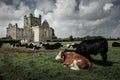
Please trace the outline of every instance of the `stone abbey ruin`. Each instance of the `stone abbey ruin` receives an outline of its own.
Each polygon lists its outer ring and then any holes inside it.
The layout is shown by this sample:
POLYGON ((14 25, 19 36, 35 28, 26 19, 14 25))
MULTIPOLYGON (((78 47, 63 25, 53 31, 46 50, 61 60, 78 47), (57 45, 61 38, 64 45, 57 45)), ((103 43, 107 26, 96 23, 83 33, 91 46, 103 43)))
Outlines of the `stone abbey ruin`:
POLYGON ((44 20, 42 24, 41 15, 38 16, 40 17, 36 17, 31 14, 28 16, 25 15, 24 18, 24 24, 23 28, 19 28, 17 24, 17 23, 14 25, 13 25, 10 23, 7 28, 7 32, 6 36, 9 37, 13 38, 11 39, 23 40, 23 39, 28 41, 31 42, 31 41, 36 42, 44 41, 51 40, 55 37, 54 29, 51 27, 49 25, 47 21, 48 20, 44 20))

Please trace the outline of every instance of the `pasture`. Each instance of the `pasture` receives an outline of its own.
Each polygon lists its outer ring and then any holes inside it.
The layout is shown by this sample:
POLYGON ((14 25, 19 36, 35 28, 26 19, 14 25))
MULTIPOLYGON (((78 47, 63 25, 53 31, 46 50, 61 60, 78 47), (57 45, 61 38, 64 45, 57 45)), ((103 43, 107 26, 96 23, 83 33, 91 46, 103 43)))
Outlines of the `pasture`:
MULTIPOLYGON (((109 41, 108 60, 108 66, 104 67, 101 65, 101 61, 102 61, 101 57, 99 54, 96 56, 92 56, 95 61, 95 63, 93 63, 91 68, 87 69, 82 69, 78 71, 74 71, 69 69, 69 68, 63 66, 62 62, 57 61, 55 60, 55 56, 57 55, 60 50, 64 50, 66 48, 66 44, 70 43, 72 42, 62 42, 63 45, 65 45, 61 48, 57 50, 46 50, 42 48, 43 49, 35 50, 36 51, 25 49, 27 48, 9 48, 11 47, 7 44, 3 44, 5 45, 1 48, 0 49, 0 80, 119 80, 120 78, 120 47, 112 47, 112 42, 114 41, 109 41)), ((78 43, 80 42, 75 42, 78 43)))

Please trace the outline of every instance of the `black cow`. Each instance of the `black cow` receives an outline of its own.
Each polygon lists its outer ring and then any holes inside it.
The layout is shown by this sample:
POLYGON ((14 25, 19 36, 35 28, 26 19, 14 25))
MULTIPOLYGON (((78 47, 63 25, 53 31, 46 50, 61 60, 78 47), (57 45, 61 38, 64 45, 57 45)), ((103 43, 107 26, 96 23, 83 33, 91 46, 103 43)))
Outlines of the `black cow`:
POLYGON ((120 47, 120 43, 118 42, 113 42, 112 45, 112 47, 120 47))
POLYGON ((80 44, 76 44, 76 43, 70 46, 73 48, 78 48, 80 44))
POLYGON ((19 47, 16 45, 20 44, 20 41, 11 41, 9 42, 11 47, 19 47))
POLYGON ((108 45, 107 40, 105 38, 101 37, 99 38, 95 38, 90 40, 86 40, 82 41, 76 49, 77 50, 65 50, 65 52, 71 51, 72 52, 73 51, 78 53, 84 56, 90 60, 92 63, 93 60, 91 56, 90 55, 90 54, 97 55, 99 52, 101 54, 104 64, 106 64, 107 60, 108 45))
POLYGON ((40 49, 41 47, 32 43, 31 43, 27 45, 26 44, 26 48, 36 49, 40 49))
POLYGON ((80 45, 79 44, 73 43, 65 45, 68 47, 66 48, 76 48, 80 45))
POLYGON ((15 44, 17 43, 11 42, 10 45, 11 47, 15 47, 15 44))
POLYGON ((54 49, 58 49, 63 46, 61 43, 49 44, 48 42, 47 44, 43 44, 44 48, 47 49, 53 50, 54 49))

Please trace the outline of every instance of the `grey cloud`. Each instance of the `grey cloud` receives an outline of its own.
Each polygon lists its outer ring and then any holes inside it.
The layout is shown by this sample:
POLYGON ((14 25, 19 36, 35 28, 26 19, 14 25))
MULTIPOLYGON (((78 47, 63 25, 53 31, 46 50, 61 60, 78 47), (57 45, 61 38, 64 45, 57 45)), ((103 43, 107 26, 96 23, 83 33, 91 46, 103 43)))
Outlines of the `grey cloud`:
POLYGON ((30 13, 31 12, 28 6, 27 6, 23 3, 21 2, 19 6, 18 5, 18 9, 17 10, 14 6, 10 5, 5 4, 7 3, 1 2, 0 5, 0 25, 1 27, 0 34, 3 34, 0 36, 5 36, 6 34, 6 27, 7 27, 9 23, 17 23, 18 21, 18 23, 22 20, 21 17, 22 19, 24 15, 30 13))
MULTIPOLYGON (((23 24, 20 22, 24 22, 22 20, 24 15, 28 15, 30 13, 34 13, 36 17, 39 14, 43 15, 42 16, 42 20, 47 19, 51 27, 53 27, 55 30, 56 35, 59 37, 67 37, 71 35, 75 36, 75 37, 79 36, 78 37, 89 35, 98 35, 108 37, 110 36, 115 37, 119 36, 120 38, 119 33, 120 27, 119 18, 117 18, 120 14, 120 4, 118 4, 115 2, 119 0, 10 0, 11 2, 11 3, 7 0, 2 0, 0 6, 0 15, 1 13, 0 20, 0 25, 3 26, 7 25, 10 22, 18 22, 19 24, 23 24), (106 8, 106 10, 103 8, 108 4, 114 4, 110 7, 106 8), (5 12, 2 12, 3 11, 5 12), (11 20, 13 21, 10 21, 11 20)), ((5 31, 5 27, 4 30, 2 31, 5 31)))
MULTIPOLYGON (((114 26, 116 26, 120 23, 119 22, 113 19, 115 17, 119 15, 119 7, 115 5, 108 11, 105 12, 103 9, 104 5, 110 3, 114 2, 111 0, 105 0, 107 1, 101 0, 81 0, 83 1, 83 5, 81 1, 79 6, 80 8, 79 10, 82 12, 78 13, 73 13, 71 12, 69 16, 67 16, 69 15, 65 16, 64 17, 64 13, 60 15, 63 15, 60 19, 61 19, 61 23, 63 22, 68 24, 62 25, 61 29, 62 27, 66 27, 66 31, 69 33, 65 33, 68 34, 72 32, 74 32, 73 36, 78 36, 93 35, 99 35, 107 37, 111 36, 111 32, 114 30, 114 26), (73 23, 72 20, 74 19, 76 21, 80 20, 79 23, 73 23), (81 10, 81 7, 85 7, 82 9, 85 9, 86 13, 85 14, 87 15, 84 15, 84 11, 81 10), (72 26, 69 25, 69 23, 73 24, 72 26), (79 25, 79 24, 82 24, 81 28, 79 25), (68 20, 70 21, 71 19, 71 22, 67 22, 68 20), (92 24, 87 24, 90 22, 92 24), (78 24, 77 26, 75 25, 74 24, 78 24), (74 17, 72 18, 69 17, 74 17), (92 4, 93 3, 95 4, 92 4), (90 11, 87 11, 88 10, 90 11)), ((60 36, 64 36, 65 34, 61 35, 59 34, 60 36)), ((65 14, 67 14, 66 12, 65 14)), ((58 19, 60 18, 56 18, 58 19)), ((119 33, 118 31, 117 33, 119 33)), ((61 31, 62 33, 62 30, 61 31)))

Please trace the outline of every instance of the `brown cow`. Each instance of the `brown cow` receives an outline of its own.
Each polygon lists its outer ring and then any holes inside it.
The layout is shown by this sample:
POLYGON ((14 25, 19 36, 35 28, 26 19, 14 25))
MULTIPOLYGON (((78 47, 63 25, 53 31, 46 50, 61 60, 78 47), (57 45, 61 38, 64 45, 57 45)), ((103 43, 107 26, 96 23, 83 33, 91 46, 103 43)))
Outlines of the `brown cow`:
POLYGON ((69 67, 71 68, 69 69, 75 70, 84 69, 82 68, 87 68, 91 67, 92 64, 91 63, 87 58, 81 55, 74 52, 64 52, 60 51, 58 55, 56 56, 56 60, 60 60, 60 59, 64 60, 64 63, 63 64, 69 67))

